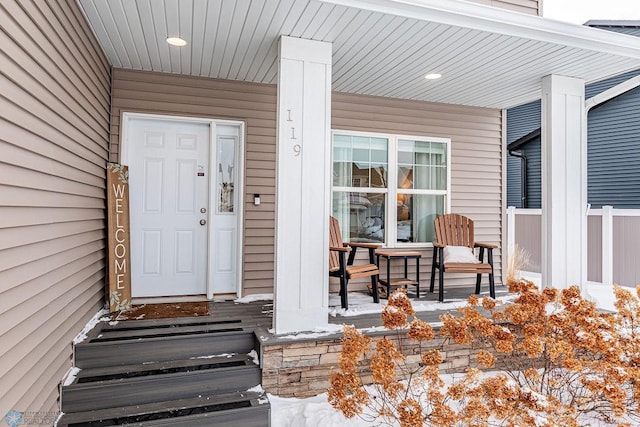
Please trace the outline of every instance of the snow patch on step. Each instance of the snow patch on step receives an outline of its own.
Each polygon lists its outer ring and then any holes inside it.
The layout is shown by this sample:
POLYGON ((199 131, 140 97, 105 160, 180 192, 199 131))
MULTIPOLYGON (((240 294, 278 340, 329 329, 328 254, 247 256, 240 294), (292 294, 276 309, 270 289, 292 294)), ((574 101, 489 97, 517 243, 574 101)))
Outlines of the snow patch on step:
POLYGON ((74 345, 81 343, 87 339, 87 335, 98 323, 102 321, 106 321, 111 320, 107 317, 102 317, 109 313, 106 309, 102 309, 96 313, 88 322, 83 328, 80 332, 73 340, 74 345))
POLYGON ((78 373, 82 370, 81 369, 76 367, 71 367, 67 372, 63 378, 62 384, 63 386, 67 386, 73 383, 77 377, 78 373))
POLYGON ((259 384, 253 387, 248 389, 247 392, 264 393, 264 389, 262 388, 261 384, 259 384))
POLYGON ((190 357, 190 359, 209 359, 213 358, 222 357, 230 358, 236 355, 238 353, 221 353, 223 354, 206 355, 202 356, 198 356, 190 357))

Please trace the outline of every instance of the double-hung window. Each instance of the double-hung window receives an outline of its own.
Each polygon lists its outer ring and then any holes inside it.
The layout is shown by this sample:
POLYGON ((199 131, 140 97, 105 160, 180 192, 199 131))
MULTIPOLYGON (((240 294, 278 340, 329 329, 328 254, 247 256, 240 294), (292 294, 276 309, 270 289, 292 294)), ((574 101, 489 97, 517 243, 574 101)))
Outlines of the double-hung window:
POLYGON ((450 195, 450 140, 442 138, 405 136, 344 131, 333 131, 333 156, 332 211, 340 223, 344 239, 353 242, 380 242, 389 247, 416 246, 427 246, 435 239, 433 224, 435 217, 448 211, 450 195))

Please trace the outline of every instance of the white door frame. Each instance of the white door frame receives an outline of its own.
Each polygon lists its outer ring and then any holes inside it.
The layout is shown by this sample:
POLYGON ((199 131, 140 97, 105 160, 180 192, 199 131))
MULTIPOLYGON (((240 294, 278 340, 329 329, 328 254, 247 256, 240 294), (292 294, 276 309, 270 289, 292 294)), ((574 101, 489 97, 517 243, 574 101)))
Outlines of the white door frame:
MULTIPOLYGON (((216 153, 215 145, 216 125, 221 124, 239 126, 240 130, 238 153, 238 188, 243 189, 238 196, 237 235, 238 241, 236 259, 237 278, 236 291, 238 297, 242 297, 243 269, 243 241, 244 205, 245 201, 244 186, 245 136, 246 126, 244 121, 211 119, 195 117, 129 112, 121 112, 121 130, 119 152, 119 163, 129 166, 129 157, 130 143, 128 139, 130 120, 135 119, 143 119, 199 123, 209 125, 210 132, 209 171, 211 171, 216 153)), ((211 194, 215 183, 215 173, 209 173, 209 201, 207 221, 211 226, 207 230, 208 234, 207 239, 208 243, 207 278, 207 298, 212 300, 214 296, 213 270, 214 256, 213 246, 214 244, 213 221, 216 197, 211 194)))

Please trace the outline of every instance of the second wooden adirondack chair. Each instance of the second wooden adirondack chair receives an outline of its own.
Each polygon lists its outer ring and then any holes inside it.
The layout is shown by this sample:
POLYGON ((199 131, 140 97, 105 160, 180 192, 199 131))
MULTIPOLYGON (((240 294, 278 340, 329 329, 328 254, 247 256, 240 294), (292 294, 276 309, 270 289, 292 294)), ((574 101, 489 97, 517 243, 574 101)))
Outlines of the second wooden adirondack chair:
POLYGON ((493 250, 498 246, 486 243, 474 242, 474 222, 465 216, 454 214, 445 214, 436 218, 434 222, 436 237, 434 242, 432 267, 430 287, 430 292, 434 292, 435 270, 439 269, 439 301, 444 302, 444 281, 443 276, 445 272, 466 273, 473 273, 477 274, 475 293, 480 294, 481 275, 486 272, 489 276, 490 297, 495 298, 495 287, 493 261, 493 250), (445 251, 447 247, 460 251, 462 257, 452 256, 452 261, 445 260, 445 251), (479 248, 479 256, 477 261, 473 252, 474 248, 479 248), (470 258, 466 259, 464 248, 470 249, 470 258), (487 263, 483 262, 485 249, 488 251, 487 263))

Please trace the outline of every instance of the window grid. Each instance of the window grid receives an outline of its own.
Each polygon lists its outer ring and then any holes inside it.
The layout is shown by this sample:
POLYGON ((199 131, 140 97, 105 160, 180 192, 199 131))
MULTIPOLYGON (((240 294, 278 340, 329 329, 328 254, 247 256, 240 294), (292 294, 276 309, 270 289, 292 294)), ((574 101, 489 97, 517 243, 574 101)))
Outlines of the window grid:
MULTIPOLYGON (((357 138, 369 138, 369 149, 373 140, 386 140, 387 146, 387 162, 373 161, 372 149, 368 150, 368 164, 383 164, 386 168, 386 187, 377 187, 371 186, 371 167, 369 171, 369 186, 336 185, 335 165, 332 161, 334 169, 334 178, 332 188, 332 204, 335 203, 335 197, 341 193, 340 197, 360 200, 368 194, 380 194, 385 196, 383 220, 384 244, 388 247, 428 247, 433 245, 430 241, 420 242, 403 242, 405 230, 399 230, 398 217, 404 215, 392 200, 400 204, 400 198, 413 201, 417 200, 425 204, 425 196, 433 196, 432 198, 426 197, 427 201, 431 199, 431 204, 446 213, 450 212, 450 140, 444 138, 422 137, 333 130, 332 143, 339 137, 343 145, 348 138, 356 139, 362 143, 364 139, 357 138), (398 185, 399 170, 402 166, 424 167, 430 172, 423 176, 429 182, 420 186, 425 188, 417 188, 414 181, 409 188, 403 188, 398 185), (428 155, 428 160, 421 162, 417 159, 419 153, 412 152, 412 162, 398 162, 399 158, 398 152, 401 145, 407 146, 407 143, 422 146, 422 153, 428 155), (440 169, 444 169, 444 173, 440 172, 439 179, 440 185, 432 185, 432 181, 440 169), (434 186, 444 186, 444 189, 435 189, 434 186)), ((342 227, 348 241, 350 235, 349 227, 342 227)), ((415 224, 416 218, 412 218, 411 234, 415 232, 415 224)), ((371 225, 368 229, 376 230, 376 225, 371 225)), ((345 158, 342 154, 339 160, 345 162, 345 158)), ((348 182, 353 182, 353 176, 349 176, 348 182)), ((335 156, 336 151, 334 146, 331 154, 335 156)), ((356 216, 355 222, 362 220, 356 216)), ((336 209, 332 205, 332 213, 336 209)), ((356 224, 357 229, 362 224, 356 224)), ((349 225, 353 222, 350 218, 349 225)), ((369 225, 370 221, 363 226, 369 225)), ((365 160, 363 155, 361 160, 365 160)))

